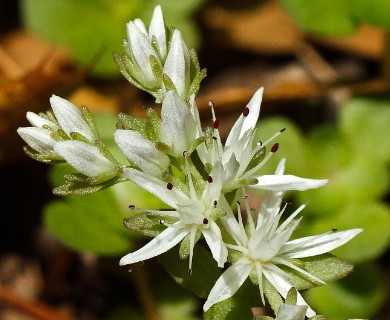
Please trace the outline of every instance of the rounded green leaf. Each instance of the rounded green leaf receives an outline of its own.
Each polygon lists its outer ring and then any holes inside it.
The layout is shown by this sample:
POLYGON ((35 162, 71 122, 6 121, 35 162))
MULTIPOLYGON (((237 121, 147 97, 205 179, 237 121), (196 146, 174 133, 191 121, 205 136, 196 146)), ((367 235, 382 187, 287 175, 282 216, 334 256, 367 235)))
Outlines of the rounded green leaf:
POLYGON ((388 131, 390 120, 390 99, 385 99, 354 98, 350 100, 341 107, 340 121, 340 128, 345 134, 350 141, 355 150, 356 156, 361 156, 363 155, 371 157, 379 161, 390 161, 390 144, 388 140, 388 131))
POLYGON ((385 299, 387 290, 385 286, 385 282, 378 267, 374 263, 355 266, 355 271, 345 278, 337 282, 309 290, 305 296, 308 302, 317 313, 326 314, 331 320, 341 320, 355 318, 372 318, 383 303, 385 299))
POLYGON ((362 228, 363 232, 344 245, 331 252, 334 254, 355 263, 376 259, 388 249, 390 244, 390 208, 384 204, 377 202, 364 202, 362 203, 352 203, 329 219, 324 216, 324 219, 316 221, 312 227, 313 234, 319 234, 335 228, 339 230, 344 230, 356 228, 362 228))

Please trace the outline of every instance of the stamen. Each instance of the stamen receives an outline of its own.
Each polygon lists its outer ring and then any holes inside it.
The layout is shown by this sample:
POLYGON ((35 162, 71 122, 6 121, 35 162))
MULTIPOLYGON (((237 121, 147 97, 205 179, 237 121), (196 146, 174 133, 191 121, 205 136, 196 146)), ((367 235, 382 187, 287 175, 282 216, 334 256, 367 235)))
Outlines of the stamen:
POLYGON ((217 140, 218 138, 214 136, 212 138, 213 140, 217 140))
POLYGON ((173 184, 169 182, 167 184, 167 188, 168 190, 172 190, 173 188, 173 184))
POLYGON ((339 229, 335 228, 330 229, 334 232, 339 231, 337 230, 339 229))
POLYGON ((203 224, 206 225, 209 223, 208 219, 206 218, 203 219, 203 224))
POLYGON ((214 102, 211 100, 209 100, 208 105, 209 107, 213 108, 214 106, 214 102))
POLYGON ((248 195, 246 194, 245 195, 244 193, 243 198, 245 201, 248 197, 248 195))
POLYGON ((273 153, 274 153, 278 150, 279 146, 279 145, 280 144, 276 143, 272 146, 271 151, 273 153))
POLYGON ((216 208, 218 202, 216 201, 218 200, 214 200, 213 204, 216 208))
POLYGON ((130 210, 135 210, 136 206, 135 208, 135 205, 132 204, 128 206, 130 210))
POLYGON ((191 198, 194 199, 198 200, 198 196, 197 196, 195 188, 193 182, 189 166, 188 157, 187 158, 188 153, 185 151, 183 154, 185 161, 185 165, 186 173, 185 171, 188 181, 189 189, 191 198))
POLYGON ((165 225, 165 221, 162 219, 160 219, 159 222, 161 225, 165 225))
POLYGON ((192 275, 192 269, 188 269, 188 274, 191 275, 192 275))
POLYGON ((249 111, 250 111, 248 107, 245 107, 242 112, 243 116, 246 117, 249 115, 249 111))
POLYGON ((213 182, 213 178, 210 176, 208 176, 207 179, 208 182, 211 183, 213 182))
POLYGON ((184 158, 188 157, 188 151, 183 151, 183 154, 182 154, 184 158))
POLYGON ((263 145, 263 143, 260 139, 257 143, 257 147, 262 147, 263 145))

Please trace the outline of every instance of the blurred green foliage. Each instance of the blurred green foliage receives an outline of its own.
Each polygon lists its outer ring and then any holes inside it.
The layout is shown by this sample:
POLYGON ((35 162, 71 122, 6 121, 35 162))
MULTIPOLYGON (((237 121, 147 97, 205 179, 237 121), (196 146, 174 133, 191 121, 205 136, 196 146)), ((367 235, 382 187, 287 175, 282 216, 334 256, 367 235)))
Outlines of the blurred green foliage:
POLYGON ((274 170, 281 157, 286 158, 286 173, 315 178, 329 178, 328 184, 318 189, 301 192, 292 192, 288 195, 299 203, 310 202, 302 214, 306 216, 296 234, 297 237, 326 232, 334 228, 341 230, 356 228, 364 228, 363 232, 357 238, 332 252, 338 256, 354 263, 356 267, 355 273, 336 283, 308 291, 308 300, 318 312, 328 315, 331 320, 339 319, 335 315, 352 318, 363 318, 372 317, 381 306, 388 288, 382 279, 381 270, 374 265, 390 247, 390 208, 384 197, 389 195, 390 177, 390 146, 387 135, 390 118, 390 99, 363 98, 355 97, 340 106, 338 117, 334 125, 321 125, 313 129, 306 135, 289 119, 281 117, 270 117, 260 121, 256 135, 259 140, 265 140, 280 128, 286 128, 286 132, 278 138, 280 149, 262 169, 264 173, 274 170), (329 297, 337 297, 338 303, 329 303, 329 297))
POLYGON ((20 0, 21 17, 24 27, 30 32, 54 44, 64 46, 72 53, 77 63, 81 66, 86 65, 92 61, 95 55, 101 54, 98 62, 94 67, 92 74, 97 77, 106 78, 112 78, 120 75, 119 69, 112 58, 112 51, 121 52, 122 39, 126 39, 126 23, 136 18, 140 18, 144 21, 150 21, 154 7, 158 4, 162 6, 165 20, 169 26, 173 26, 181 31, 188 46, 198 48, 201 39, 197 24, 193 16, 204 0, 186 0, 180 1, 170 0, 152 1, 136 0, 87 0, 83 1, 71 0, 20 0))
POLYGON ((351 35, 360 25, 365 23, 388 29, 390 29, 390 21, 388 18, 390 15, 390 2, 386 0, 314 0, 280 0, 279 2, 298 25, 307 31, 324 35, 335 36, 344 36, 351 35))

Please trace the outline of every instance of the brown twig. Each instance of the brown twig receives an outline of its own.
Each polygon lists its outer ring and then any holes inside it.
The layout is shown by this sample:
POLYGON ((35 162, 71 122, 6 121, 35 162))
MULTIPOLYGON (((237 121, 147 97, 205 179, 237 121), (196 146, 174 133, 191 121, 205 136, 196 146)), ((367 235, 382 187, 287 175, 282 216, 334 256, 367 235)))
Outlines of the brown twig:
POLYGON ((4 285, 0 285, 0 302, 8 306, 9 307, 19 311, 24 314, 32 317, 37 320, 70 320, 70 318, 65 316, 57 311, 53 309, 49 306, 41 302, 28 300, 22 297, 10 287, 4 285))

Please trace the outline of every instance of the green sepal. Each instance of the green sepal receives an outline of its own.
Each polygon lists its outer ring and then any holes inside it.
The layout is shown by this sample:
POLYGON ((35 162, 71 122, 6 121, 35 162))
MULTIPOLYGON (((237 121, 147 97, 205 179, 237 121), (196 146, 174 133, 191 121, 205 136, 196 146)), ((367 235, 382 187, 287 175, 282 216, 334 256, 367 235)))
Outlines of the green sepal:
POLYGON ((53 140, 58 141, 65 141, 70 139, 70 138, 62 129, 58 129, 50 134, 50 136, 53 140))
POLYGON ((118 114, 118 119, 117 128, 120 129, 132 130, 136 131, 140 133, 144 136, 146 137, 146 124, 147 120, 129 115, 126 114, 122 112, 118 114))
POLYGON ((163 152, 168 155, 171 155, 172 157, 172 150, 169 146, 162 142, 159 141, 155 143, 155 145, 156 149, 157 149, 163 152))
POLYGON ((295 287, 292 287, 288 292, 285 301, 286 304, 296 305, 297 303, 297 291, 295 287))
POLYGON ((96 127, 95 122, 91 113, 88 107, 86 106, 82 106, 81 108, 81 112, 83 116, 83 117, 92 131, 93 131, 95 137, 98 138, 99 136, 98 131, 96 127))
POLYGON ((144 86, 141 85, 132 75, 132 74, 136 73, 134 65, 130 57, 123 54, 124 55, 120 55, 114 51, 113 56, 113 57, 118 66, 121 73, 130 83, 139 89, 144 90, 145 90, 144 86))
POLYGON ((64 184, 60 186, 53 189, 53 193, 58 196, 79 195, 83 195, 93 193, 107 188, 121 182, 129 180, 121 173, 111 179, 100 182, 92 180, 88 177, 80 173, 74 173, 72 174, 68 174, 64 176, 65 182, 64 184), (97 184, 91 184, 95 182, 97 184))
POLYGON ((163 83, 166 90, 166 92, 173 91, 177 94, 177 90, 174 84, 170 78, 169 76, 164 73, 163 76, 163 83))
MULTIPOLYGON (((353 271, 353 265, 331 254, 323 254, 318 256, 298 259, 303 263, 303 269, 314 276, 322 280, 326 283, 335 281, 344 277, 353 271)), ((297 290, 302 290, 312 288, 321 285, 314 283, 316 282, 298 272, 290 268, 284 266, 280 266, 280 268, 287 272, 291 283, 297 290)))
POLYGON ((191 97, 192 94, 197 94, 199 90, 201 81, 207 76, 207 72, 206 69, 202 69, 196 76, 193 81, 192 81, 188 91, 187 98, 188 100, 190 96, 191 97))
POLYGON ((310 317, 309 320, 327 320, 327 317, 324 315, 317 315, 310 317))
POLYGON ((145 128, 146 132, 146 136, 149 141, 156 142, 158 141, 160 133, 161 121, 160 117, 158 115, 152 108, 148 108, 147 112, 148 120, 146 123, 145 128))
POLYGON ((151 212, 147 211, 146 214, 147 218, 154 221, 154 222, 159 223, 161 224, 162 220, 164 223, 172 224, 178 221, 178 218, 164 214, 164 210, 160 210, 161 213, 157 212, 151 212))
POLYGON ((246 171, 248 171, 253 168, 257 166, 265 157, 266 152, 266 148, 264 146, 262 149, 255 153, 255 154, 248 165, 246 169, 246 171))
POLYGON ((150 55, 149 57, 149 61, 153 74, 160 84, 163 80, 163 71, 160 64, 158 60, 154 55, 150 55))
POLYGON ((263 282, 264 294, 267 299, 267 300, 276 315, 278 311, 280 306, 283 302, 283 300, 280 294, 274 286, 263 276, 263 282))
POLYGON ((123 219, 123 223, 126 228, 141 234, 148 237, 155 237, 166 228, 160 223, 155 221, 156 220, 148 218, 148 213, 143 212, 138 214, 133 215, 132 217, 123 219))
POLYGON ((34 150, 29 146, 27 145, 23 147, 24 152, 28 155, 28 156, 37 161, 49 164, 53 164, 62 163, 66 161, 56 153, 39 153, 34 150))
POLYGON ((39 116, 50 121, 59 125, 59 124, 53 112, 51 111, 46 111, 46 113, 41 112, 40 111, 39 116))
MULTIPOLYGON (((180 258, 183 259, 189 258, 188 257, 190 253, 190 238, 191 234, 190 233, 186 236, 185 236, 180 245, 179 254, 180 258)), ((200 230, 198 229, 196 233, 194 241, 194 245, 197 243, 200 238, 202 234, 200 230)))
POLYGON ((91 143, 85 136, 78 132, 70 132, 70 134, 69 134, 72 140, 75 140, 84 142, 89 144, 91 143))

